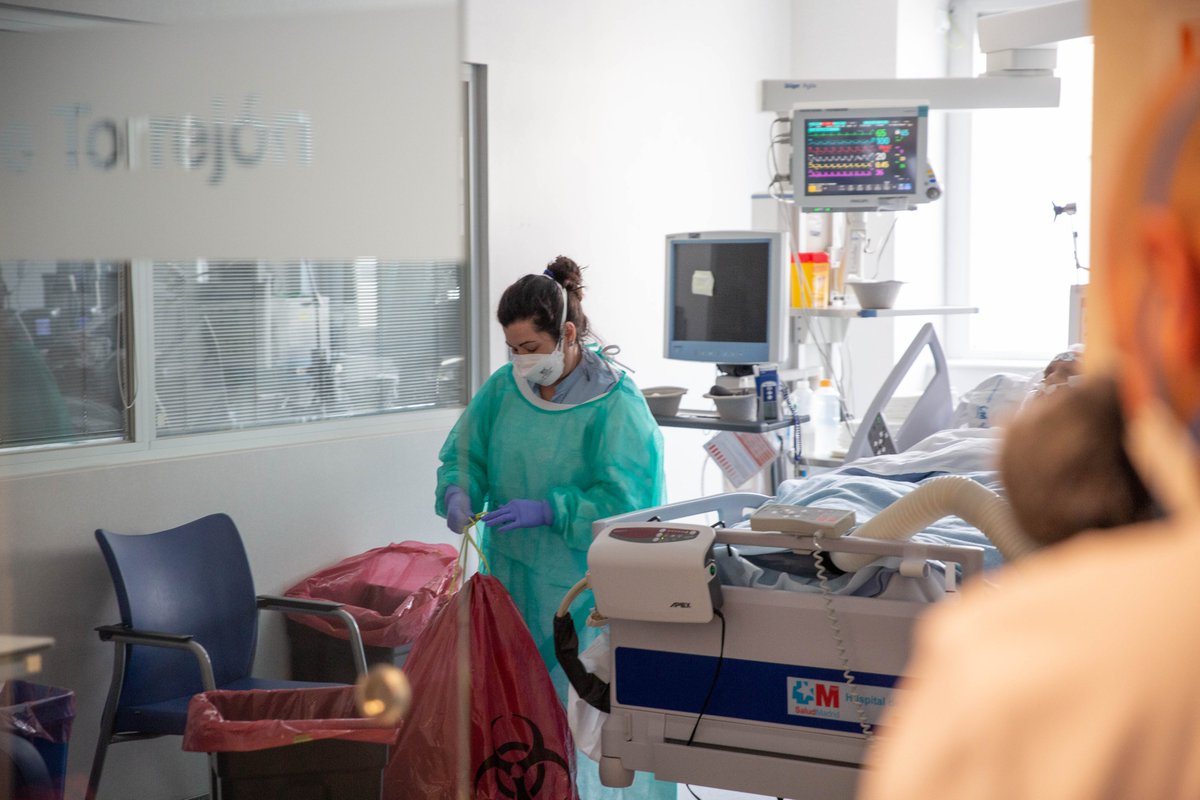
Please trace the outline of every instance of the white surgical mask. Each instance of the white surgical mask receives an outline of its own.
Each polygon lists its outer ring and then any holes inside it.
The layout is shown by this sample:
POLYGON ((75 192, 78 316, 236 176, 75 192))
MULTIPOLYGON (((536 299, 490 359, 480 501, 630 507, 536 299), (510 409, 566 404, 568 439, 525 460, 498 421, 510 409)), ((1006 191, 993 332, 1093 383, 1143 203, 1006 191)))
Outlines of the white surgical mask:
POLYGON ((565 364, 563 348, 563 342, 560 338, 553 352, 546 354, 539 353, 525 354, 516 354, 512 356, 513 370, 517 377, 539 385, 548 386, 553 384, 562 376, 565 364))
MULTIPOLYGON (((568 299, 565 289, 559 287, 562 292, 562 308, 559 321, 560 337, 553 352, 546 354, 535 353, 529 354, 516 354, 511 357, 514 372, 517 377, 545 387, 554 384, 562 375, 565 367, 564 346, 563 337, 566 318, 568 299)), ((551 281, 553 277, 547 276, 551 281)))

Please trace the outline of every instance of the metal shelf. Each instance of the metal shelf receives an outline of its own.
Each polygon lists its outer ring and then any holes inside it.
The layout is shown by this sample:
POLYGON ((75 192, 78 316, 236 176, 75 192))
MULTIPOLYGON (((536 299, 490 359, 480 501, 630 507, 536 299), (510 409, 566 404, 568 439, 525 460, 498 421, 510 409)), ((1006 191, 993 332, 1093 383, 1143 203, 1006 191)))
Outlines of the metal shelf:
MULTIPOLYGON (((779 420, 767 421, 736 422, 721 419, 715 411, 682 409, 674 416, 654 416, 656 422, 662 427, 670 427, 756 433, 764 433, 785 428, 792 424, 791 416, 779 420)), ((810 421, 808 415, 799 415, 798 419, 801 423, 810 421)))
POLYGON ((866 309, 851 306, 814 308, 790 308, 790 316, 797 317, 867 318, 930 315, 972 314, 979 312, 978 307, 960 306, 948 306, 916 308, 866 309))

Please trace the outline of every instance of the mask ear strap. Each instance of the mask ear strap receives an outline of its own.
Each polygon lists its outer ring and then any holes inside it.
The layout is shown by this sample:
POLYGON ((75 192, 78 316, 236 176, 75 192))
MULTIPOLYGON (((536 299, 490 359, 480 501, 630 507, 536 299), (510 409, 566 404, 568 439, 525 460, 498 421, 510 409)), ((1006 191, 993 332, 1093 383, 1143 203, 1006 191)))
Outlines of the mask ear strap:
POLYGON ((558 338, 558 346, 562 347, 565 336, 565 324, 567 320, 567 316, 569 297, 565 287, 556 280, 548 268, 542 274, 552 281, 562 294, 562 308, 560 314, 559 326, 560 334, 558 338))

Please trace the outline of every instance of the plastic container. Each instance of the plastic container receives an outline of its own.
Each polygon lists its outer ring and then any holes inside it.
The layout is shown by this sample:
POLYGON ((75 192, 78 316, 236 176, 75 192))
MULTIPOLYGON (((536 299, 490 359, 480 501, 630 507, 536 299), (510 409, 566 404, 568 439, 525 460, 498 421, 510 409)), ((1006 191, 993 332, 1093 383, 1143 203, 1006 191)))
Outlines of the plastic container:
POLYGON ((31 745, 40 760, 46 771, 35 770, 49 785, 22 785, 19 775, 14 788, 17 797, 35 797, 41 800, 61 800, 64 796, 64 787, 67 771, 68 744, 76 709, 75 695, 72 690, 36 684, 20 680, 10 680, 0 686, 0 733, 10 735, 31 745))
POLYGON ((793 255, 791 262, 790 300, 793 308, 823 307, 829 304, 830 288, 830 267, 828 254, 821 252, 802 252, 793 255))
POLYGON ((812 253, 812 305, 816 308, 825 308, 830 306, 831 286, 831 272, 828 254, 822 252, 812 253))
POLYGON ((652 414, 657 417, 669 417, 677 415, 680 407, 682 398, 687 392, 687 388, 671 386, 658 386, 643 389, 642 393, 652 414))
POLYGON ((866 309, 889 309, 893 307, 900 289, 904 282, 896 280, 880 280, 876 281, 847 281, 853 290, 861 308, 866 309))
POLYGON ((829 379, 821 379, 819 386, 813 394, 810 413, 814 430, 812 456, 819 459, 831 459, 837 444, 841 419, 840 398, 829 379))
POLYGON ((707 392, 704 397, 713 401, 720 419, 730 422, 754 422, 757 418, 757 393, 748 390, 743 392, 727 395, 717 395, 707 392))

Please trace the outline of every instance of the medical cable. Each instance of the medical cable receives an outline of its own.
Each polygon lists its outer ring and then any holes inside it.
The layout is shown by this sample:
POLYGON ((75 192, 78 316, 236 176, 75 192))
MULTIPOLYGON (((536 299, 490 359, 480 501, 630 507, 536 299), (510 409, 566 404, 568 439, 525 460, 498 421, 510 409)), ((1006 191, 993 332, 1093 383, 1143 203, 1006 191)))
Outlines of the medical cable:
POLYGON ((769 127, 768 161, 767 165, 770 178, 768 185, 768 194, 780 203, 789 203, 787 199, 782 196, 782 192, 785 182, 790 181, 790 169, 788 175, 780 172, 775 150, 777 144, 791 144, 790 119, 783 117, 775 117, 769 127), (775 127, 781 123, 787 123, 789 127, 786 133, 775 133, 775 127), (779 195, 772 190, 778 185, 779 195))
POLYGON ((798 411, 793 398, 787 386, 787 381, 780 383, 784 403, 790 413, 792 420, 791 430, 792 436, 792 456, 793 474, 795 478, 803 477, 804 473, 803 467, 802 438, 801 424, 798 411))
POLYGON ((872 727, 866 716, 866 712, 857 693, 853 691, 856 681, 850 667, 847 649, 834 603, 821 542, 821 531, 813 533, 813 556, 820 589, 838 656, 847 688, 847 694, 854 707, 856 716, 864 736, 872 737, 872 727))
POLYGON ((862 252, 875 255, 874 270, 868 280, 875 280, 879 273, 881 259, 891 238, 896 225, 897 218, 893 213, 893 218, 891 223, 882 243, 877 251, 871 250, 871 243, 870 239, 862 252))
POLYGON ((707 693, 686 744, 687 747, 692 745, 700 722, 707 710, 712 697, 720 675, 724 658, 726 627, 725 617, 719 609, 714 609, 713 614, 721 620, 721 632, 719 653, 715 670, 707 693))
POLYGON ((841 369, 835 371, 833 361, 833 342, 824 341, 818 326, 813 323, 813 318, 801 316, 801 322, 811 339, 820 359, 823 373, 828 376, 837 391, 842 415, 842 426, 852 435, 851 423, 854 418, 846 399, 852 391, 852 363, 848 348, 841 348, 841 369), (848 376, 844 382, 840 375, 848 376))

